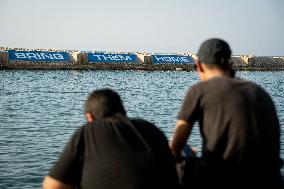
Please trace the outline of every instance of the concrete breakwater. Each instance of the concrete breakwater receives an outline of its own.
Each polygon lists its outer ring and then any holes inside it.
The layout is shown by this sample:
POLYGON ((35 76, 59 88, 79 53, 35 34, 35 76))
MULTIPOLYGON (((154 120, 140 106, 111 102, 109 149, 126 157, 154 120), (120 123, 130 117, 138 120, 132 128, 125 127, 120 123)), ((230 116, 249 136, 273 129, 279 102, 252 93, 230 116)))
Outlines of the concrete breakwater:
MULTIPOLYGON (((143 53, 138 52, 134 53, 129 52, 125 53, 120 52, 76 51, 68 51, 37 49, 38 50, 7 48, 0 48, 0 69, 62 69, 85 70, 144 70, 148 71, 173 70, 179 70, 189 71, 194 69, 194 62, 196 58, 196 54, 165 54, 143 53)), ((258 70, 262 71, 277 70, 284 70, 284 56, 274 57, 266 57, 247 55, 241 55, 237 56, 233 56, 232 61, 236 70, 258 70)))

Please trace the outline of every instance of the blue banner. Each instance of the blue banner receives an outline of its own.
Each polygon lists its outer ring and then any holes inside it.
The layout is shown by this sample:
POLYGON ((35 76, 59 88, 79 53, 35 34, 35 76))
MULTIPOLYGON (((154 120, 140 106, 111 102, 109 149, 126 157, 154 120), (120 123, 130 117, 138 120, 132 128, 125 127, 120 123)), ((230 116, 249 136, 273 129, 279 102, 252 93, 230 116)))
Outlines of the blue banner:
POLYGON ((9 50, 9 60, 22 61, 26 61, 45 62, 66 62, 70 61, 70 57, 68 53, 66 52, 55 52, 37 51, 19 51, 9 50))
POLYGON ((152 55, 151 58, 153 63, 156 64, 164 64, 168 63, 175 64, 193 64, 194 62, 193 58, 190 56, 171 55, 152 55))
POLYGON ((88 53, 88 60, 89 62, 100 63, 136 63, 137 61, 137 56, 134 54, 113 54, 95 53, 88 53))

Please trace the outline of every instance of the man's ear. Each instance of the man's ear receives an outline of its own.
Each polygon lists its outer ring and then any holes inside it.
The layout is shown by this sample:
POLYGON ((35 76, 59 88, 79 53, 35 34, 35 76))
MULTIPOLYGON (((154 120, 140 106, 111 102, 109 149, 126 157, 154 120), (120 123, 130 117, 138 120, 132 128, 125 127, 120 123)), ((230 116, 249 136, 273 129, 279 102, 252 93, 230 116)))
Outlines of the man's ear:
POLYGON ((87 112, 86 114, 85 112, 85 115, 87 122, 93 122, 95 118, 94 117, 92 114, 87 112))
POLYGON ((202 65, 200 60, 198 58, 196 61, 196 65, 197 71, 202 72, 204 72, 204 69, 202 65))

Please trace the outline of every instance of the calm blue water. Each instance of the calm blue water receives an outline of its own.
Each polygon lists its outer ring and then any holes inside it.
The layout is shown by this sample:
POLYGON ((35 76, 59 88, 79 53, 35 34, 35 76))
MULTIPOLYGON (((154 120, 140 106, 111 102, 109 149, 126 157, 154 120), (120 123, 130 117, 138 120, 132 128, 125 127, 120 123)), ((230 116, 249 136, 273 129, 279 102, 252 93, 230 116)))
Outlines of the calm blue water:
MULTIPOLYGON (((89 93, 95 89, 108 87, 116 90, 121 94, 129 116, 136 117, 141 117, 153 122, 166 133, 168 138, 172 135, 177 113, 187 90, 192 84, 198 81, 198 75, 194 72, 156 72, 124 71, 0 71, 0 95, 1 99, 0 106, 0 189, 10 188, 14 189, 23 188, 27 189, 40 188, 43 177, 46 175, 72 133, 85 122, 83 114, 84 101, 89 93)), ((236 76, 255 81, 266 89, 271 95, 275 103, 282 128, 284 125, 284 71, 277 72, 238 72, 236 76)), ((193 134, 189 141, 193 146, 200 147, 200 138, 196 128, 194 129, 193 134)), ((281 154, 284 159, 284 132, 282 135, 282 150, 281 154)))

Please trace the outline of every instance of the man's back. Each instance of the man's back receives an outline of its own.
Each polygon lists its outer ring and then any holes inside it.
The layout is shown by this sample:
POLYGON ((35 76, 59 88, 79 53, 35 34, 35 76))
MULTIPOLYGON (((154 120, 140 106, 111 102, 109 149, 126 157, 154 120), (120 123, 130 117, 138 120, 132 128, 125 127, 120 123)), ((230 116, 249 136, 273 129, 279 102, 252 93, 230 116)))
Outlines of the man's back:
POLYGON ((77 131, 68 145, 56 166, 51 171, 50 176, 64 181, 67 177, 67 182, 75 182, 70 184, 75 185, 79 185, 83 188, 98 188, 102 189, 109 188, 164 188, 173 188, 177 185, 176 175, 173 158, 168 147, 166 138, 156 127, 148 122, 141 120, 130 120, 121 114, 117 114, 105 119, 99 119, 82 127, 77 131), (69 164, 68 167, 74 167, 70 170, 81 174, 71 175, 71 179, 67 176, 61 173, 60 169, 64 168, 68 163, 70 158, 76 159, 77 163, 73 166, 69 164))
POLYGON ((273 103, 268 94, 261 88, 251 82, 225 77, 216 77, 193 86, 188 93, 179 116, 180 119, 187 120, 190 124, 198 120, 200 124, 200 128, 203 139, 203 164, 205 164, 208 176, 213 174, 217 177, 218 173, 225 178, 236 177, 240 180, 242 176, 244 181, 249 177, 248 181, 253 179, 254 176, 267 178, 273 174, 278 174, 281 163, 279 155, 279 124, 273 103))

